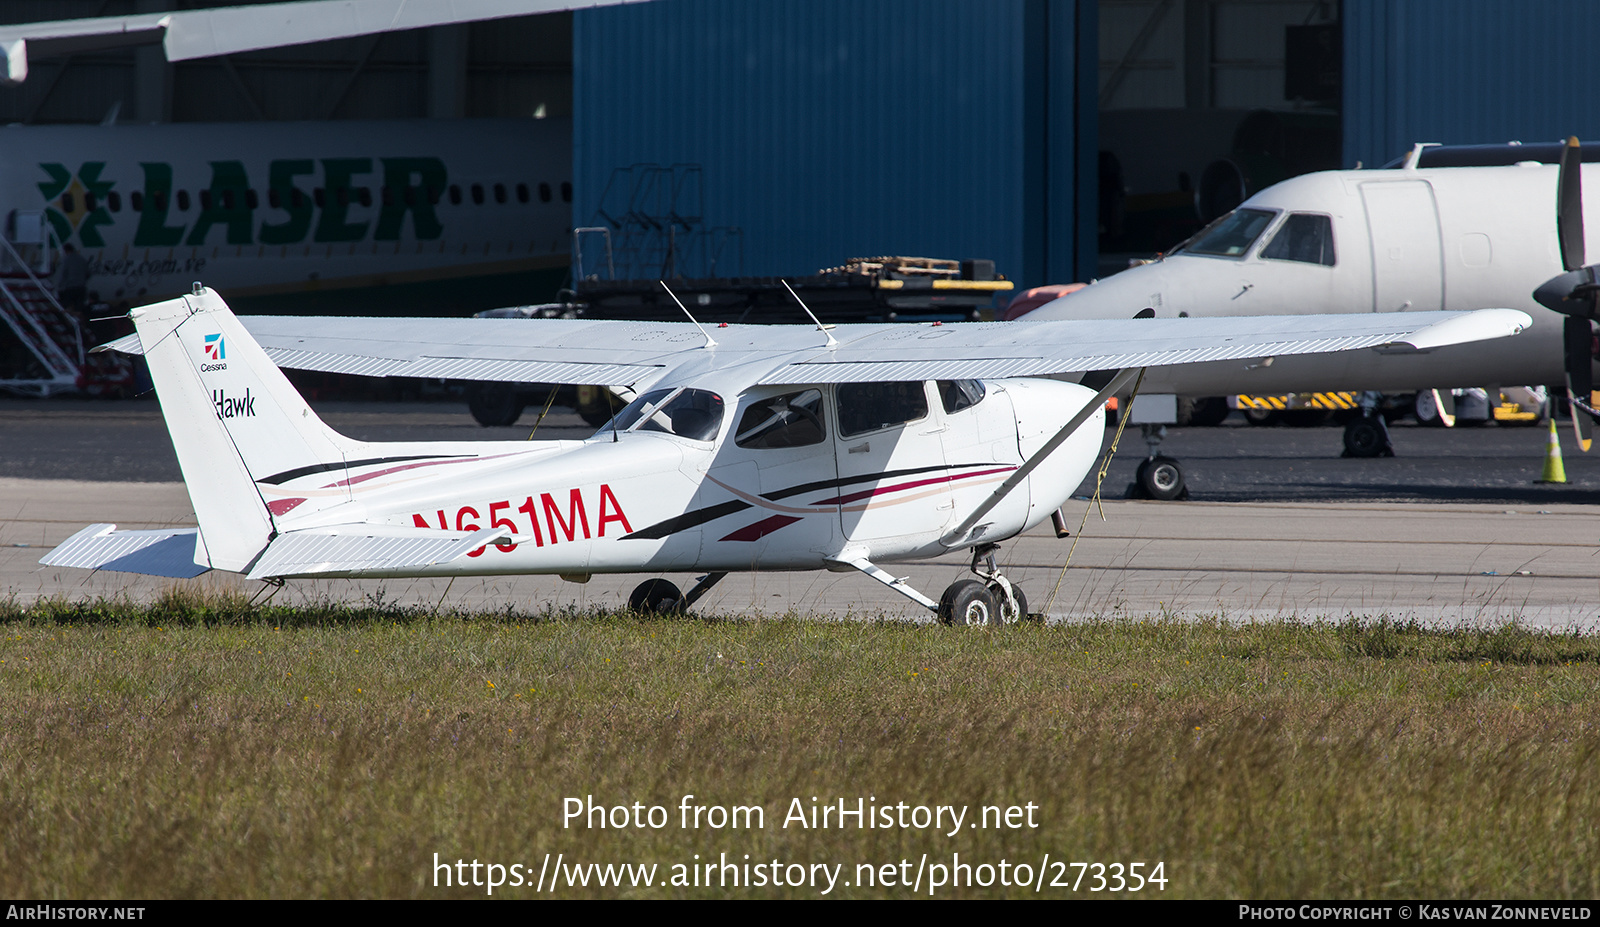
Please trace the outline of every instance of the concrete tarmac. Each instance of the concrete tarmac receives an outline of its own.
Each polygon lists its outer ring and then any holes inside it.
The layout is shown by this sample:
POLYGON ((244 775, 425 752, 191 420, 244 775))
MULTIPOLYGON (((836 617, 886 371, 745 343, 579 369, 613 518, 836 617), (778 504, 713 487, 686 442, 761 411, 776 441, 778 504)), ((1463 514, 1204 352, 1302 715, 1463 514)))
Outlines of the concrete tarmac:
MULTIPOLYGON (((1229 620, 1332 620, 1387 617, 1449 627, 1521 621, 1531 627, 1594 632, 1600 624, 1600 510, 1587 505, 1600 485, 1600 468, 1573 454, 1565 487, 1534 487, 1543 432, 1528 428, 1440 432, 1395 429, 1415 447, 1395 460, 1350 461, 1337 459, 1338 430, 1225 428, 1177 432, 1165 448, 1181 458, 1193 451, 1197 499, 1255 497, 1253 501, 1105 502, 1106 522, 1092 514, 1063 576, 1070 543, 1042 528, 1005 545, 1000 560, 1037 610, 1059 619, 1094 617, 1216 616, 1229 620), (1463 487, 1404 476, 1428 461, 1427 440, 1447 445, 1435 454, 1441 469, 1461 468, 1463 487), (1345 501, 1289 502, 1295 488, 1290 466, 1323 481, 1299 486, 1299 496, 1345 501), (1471 501, 1386 501, 1453 497, 1471 501), (1276 474, 1276 481, 1250 478, 1257 471, 1276 474), (1471 442, 1483 449, 1474 467, 1471 442)), ((0 413, 0 594, 24 603, 51 597, 150 599, 179 582, 256 591, 258 584, 216 572, 189 582, 38 566, 47 550, 89 522, 113 522, 124 529, 194 524, 183 484, 162 478, 175 461, 153 404, 4 404, 0 413)), ((597 576, 582 586, 546 576, 433 580, 296 580, 277 593, 276 602, 363 601, 526 611, 554 607, 620 606, 644 576, 597 576)), ((863 576, 822 572, 730 575, 699 604, 703 612, 927 619, 919 607, 863 576)), ((479 429, 456 408, 349 404, 318 409, 337 429, 361 438, 526 437, 535 412, 515 429, 479 429)), ((934 598, 951 582, 967 577, 965 556, 888 568, 934 598)), ((1107 483, 1107 496, 1120 496, 1144 447, 1131 433, 1107 483)), ((539 437, 574 437, 586 433, 574 415, 548 420, 539 437)), ((1089 502, 1075 498, 1065 509, 1074 534, 1089 502)))

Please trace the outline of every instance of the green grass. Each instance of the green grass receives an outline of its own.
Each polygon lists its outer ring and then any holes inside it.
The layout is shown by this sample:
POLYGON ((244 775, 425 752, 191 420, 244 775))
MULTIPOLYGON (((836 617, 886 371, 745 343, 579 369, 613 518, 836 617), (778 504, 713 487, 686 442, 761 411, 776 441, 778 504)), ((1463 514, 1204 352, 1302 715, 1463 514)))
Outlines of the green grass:
MULTIPOLYGON (((546 852, 570 862, 658 863, 664 881, 675 864, 716 859, 845 864, 833 896, 904 897, 909 888, 855 885, 857 863, 978 863, 1062 861, 1163 864, 1167 886, 1139 894, 1168 897, 1594 897, 1600 894, 1600 638, 1505 629, 1440 631, 1385 620, 1246 625, 1169 618, 967 631, 894 622, 715 618, 652 619, 610 613, 428 614, 384 605, 254 609, 236 597, 175 593, 148 607, 107 601, 0 607, 0 896, 46 898, 483 896, 484 889, 434 886, 432 859, 523 864, 530 884, 495 896, 527 898, 546 852), (1037 828, 930 830, 783 827, 791 798, 963 806, 1037 805, 1037 828), (591 795, 602 805, 664 805, 671 820, 665 828, 562 828, 562 800, 591 795), (763 829, 681 829, 677 807, 687 792, 697 805, 763 805, 763 829)), ((554 897, 817 897, 814 888, 563 888, 554 897)), ((943 898, 1034 894, 998 885, 941 888, 943 898)), ((1046 884, 1042 898, 1074 895, 1046 884)))

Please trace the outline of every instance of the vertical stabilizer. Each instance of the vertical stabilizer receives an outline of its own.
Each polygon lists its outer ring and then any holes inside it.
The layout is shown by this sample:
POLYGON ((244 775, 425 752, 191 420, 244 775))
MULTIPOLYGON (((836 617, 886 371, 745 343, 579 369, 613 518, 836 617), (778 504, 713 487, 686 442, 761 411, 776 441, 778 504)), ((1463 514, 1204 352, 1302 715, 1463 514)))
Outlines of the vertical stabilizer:
POLYGON ((214 291, 197 287, 196 293, 131 311, 201 531, 194 558, 198 564, 244 573, 275 534, 274 518, 255 483, 300 468, 340 468, 352 443, 325 426, 214 291))

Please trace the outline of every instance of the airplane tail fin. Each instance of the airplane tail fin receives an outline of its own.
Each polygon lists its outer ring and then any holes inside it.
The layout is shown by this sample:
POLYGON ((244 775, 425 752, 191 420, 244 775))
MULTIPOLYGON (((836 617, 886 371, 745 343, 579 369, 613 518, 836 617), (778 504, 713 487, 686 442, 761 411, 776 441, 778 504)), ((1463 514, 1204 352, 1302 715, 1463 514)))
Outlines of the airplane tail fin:
MULTIPOLYGON (((274 520, 286 512, 280 499, 269 505, 258 484, 271 485, 305 473, 343 468, 348 452, 360 445, 334 432, 321 421, 215 292, 198 286, 193 294, 135 309, 131 313, 200 527, 194 561, 215 568, 243 573, 279 531, 274 520)), ((311 507, 320 508, 346 501, 348 495, 336 490, 311 507)))

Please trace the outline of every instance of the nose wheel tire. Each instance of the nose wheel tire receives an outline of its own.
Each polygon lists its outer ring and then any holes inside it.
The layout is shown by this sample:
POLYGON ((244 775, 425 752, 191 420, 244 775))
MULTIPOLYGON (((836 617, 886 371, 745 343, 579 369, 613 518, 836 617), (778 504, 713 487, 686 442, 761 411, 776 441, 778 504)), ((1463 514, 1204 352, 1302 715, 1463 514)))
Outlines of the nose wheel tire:
POLYGON ((1136 486, 1139 494, 1146 498, 1159 501, 1169 501, 1186 498, 1188 494, 1183 471, 1178 461, 1169 457, 1160 456, 1141 462, 1136 475, 1136 486))
POLYGON ((946 589, 939 603, 938 618, 941 623, 958 626, 1002 625, 1003 621, 1000 603, 995 596, 983 583, 972 580, 961 580, 946 589))
POLYGON ((682 594, 674 584, 664 579, 657 578, 641 583, 629 597, 629 608, 637 613, 646 614, 659 614, 676 610, 682 601, 682 594))
POLYGON ((1371 458, 1393 455, 1387 436, 1382 425, 1377 419, 1364 417, 1348 424, 1345 429, 1343 439, 1346 457, 1357 458, 1371 458))

